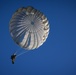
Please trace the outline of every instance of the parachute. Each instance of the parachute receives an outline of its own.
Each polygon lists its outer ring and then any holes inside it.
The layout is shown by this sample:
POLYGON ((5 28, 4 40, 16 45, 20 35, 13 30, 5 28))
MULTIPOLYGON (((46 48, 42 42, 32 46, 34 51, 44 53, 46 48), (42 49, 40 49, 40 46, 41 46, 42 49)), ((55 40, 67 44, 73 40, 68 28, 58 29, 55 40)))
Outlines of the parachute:
MULTIPOLYGON (((49 32, 49 28, 50 30, 49 25, 49 24, 48 20, 44 14, 38 10, 31 6, 27 6, 29 7, 23 7, 18 9, 13 15, 10 21, 10 23, 9 27, 10 33, 12 37, 12 38, 16 44, 28 51, 31 50, 33 50, 40 47, 46 40, 48 36, 49 32)), ((27 53, 25 52, 24 52, 18 55, 15 54, 18 52, 16 52, 11 56, 12 58, 11 57, 13 65, 14 63, 15 58, 23 54, 23 53, 27 53)))
POLYGON ((10 21, 10 23, 9 27, 10 33, 15 43, 21 47, 27 50, 32 50, 40 47, 46 40, 48 36, 49 32, 49 24, 48 20, 44 14, 38 10, 31 6, 27 6, 29 7, 23 7, 18 9, 13 15, 10 21))

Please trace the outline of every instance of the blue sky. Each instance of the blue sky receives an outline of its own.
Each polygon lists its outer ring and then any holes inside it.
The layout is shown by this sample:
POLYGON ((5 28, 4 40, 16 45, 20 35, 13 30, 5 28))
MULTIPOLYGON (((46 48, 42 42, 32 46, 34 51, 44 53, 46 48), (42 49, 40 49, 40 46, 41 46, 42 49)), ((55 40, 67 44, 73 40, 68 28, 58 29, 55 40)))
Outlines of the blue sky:
POLYGON ((76 1, 74 0, 55 0, 21 0, 0 0, 0 75, 76 75, 76 1), (15 44, 10 35, 9 30, 9 22, 11 18, 13 13, 19 8, 24 6, 25 7, 30 5, 34 7, 44 13, 47 17, 49 21, 50 25, 50 32, 48 38, 44 44, 39 48, 33 51, 28 52, 25 54, 24 54, 17 58, 14 65, 12 65, 10 57, 16 50, 21 49, 22 51, 25 49, 22 49, 18 46, 15 44))

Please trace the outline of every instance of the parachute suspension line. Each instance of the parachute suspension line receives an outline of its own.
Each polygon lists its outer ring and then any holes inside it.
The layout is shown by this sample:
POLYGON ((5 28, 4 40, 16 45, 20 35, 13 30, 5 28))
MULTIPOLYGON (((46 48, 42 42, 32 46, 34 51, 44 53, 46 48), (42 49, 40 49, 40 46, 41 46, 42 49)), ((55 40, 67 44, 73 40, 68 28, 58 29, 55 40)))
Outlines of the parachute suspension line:
POLYGON ((21 49, 22 48, 18 49, 17 49, 14 54, 14 55, 18 54, 18 53, 21 49))
POLYGON ((17 50, 14 54, 15 56, 17 54, 17 50))
POLYGON ((25 51, 17 55, 16 58, 22 55, 23 54, 24 54, 30 51, 31 50, 26 50, 28 51, 25 51))

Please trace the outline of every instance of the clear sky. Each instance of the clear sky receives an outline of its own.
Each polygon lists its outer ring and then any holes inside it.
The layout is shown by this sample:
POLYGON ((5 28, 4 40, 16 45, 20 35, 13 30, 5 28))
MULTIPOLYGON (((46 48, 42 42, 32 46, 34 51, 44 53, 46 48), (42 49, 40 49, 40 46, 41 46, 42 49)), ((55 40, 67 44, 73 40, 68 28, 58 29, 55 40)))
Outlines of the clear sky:
POLYGON ((0 0, 0 75, 76 75, 76 1, 74 0, 51 0, 53 1, 49 0, 0 0), (15 44, 10 35, 9 30, 9 22, 11 18, 13 13, 19 8, 21 7, 25 7, 30 6, 28 5, 32 6, 37 9, 44 13, 47 17, 49 21, 50 25, 50 32, 48 38, 44 44, 39 48, 33 51, 30 51, 24 54, 17 58, 14 65, 11 62, 10 56, 17 50, 20 49, 23 51, 25 49, 22 49, 18 46, 15 44))

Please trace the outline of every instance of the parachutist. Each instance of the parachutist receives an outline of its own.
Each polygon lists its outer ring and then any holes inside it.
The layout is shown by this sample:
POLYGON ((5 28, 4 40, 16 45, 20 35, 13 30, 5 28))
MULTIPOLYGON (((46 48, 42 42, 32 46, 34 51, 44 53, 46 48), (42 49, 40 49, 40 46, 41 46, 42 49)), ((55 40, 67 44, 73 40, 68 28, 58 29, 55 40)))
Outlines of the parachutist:
POLYGON ((14 53, 13 55, 11 55, 12 64, 14 64, 14 63, 16 56, 14 53))

